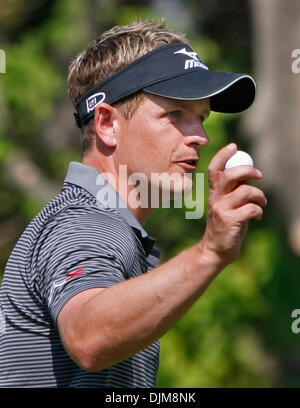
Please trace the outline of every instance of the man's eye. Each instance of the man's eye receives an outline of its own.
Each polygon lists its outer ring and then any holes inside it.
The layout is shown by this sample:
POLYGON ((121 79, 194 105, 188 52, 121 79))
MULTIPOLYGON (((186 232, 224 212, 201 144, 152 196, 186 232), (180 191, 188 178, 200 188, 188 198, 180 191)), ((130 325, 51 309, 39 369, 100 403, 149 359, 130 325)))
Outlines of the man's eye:
POLYGON ((168 116, 172 117, 176 117, 180 116, 181 112, 177 110, 178 111, 174 111, 168 112, 168 116))

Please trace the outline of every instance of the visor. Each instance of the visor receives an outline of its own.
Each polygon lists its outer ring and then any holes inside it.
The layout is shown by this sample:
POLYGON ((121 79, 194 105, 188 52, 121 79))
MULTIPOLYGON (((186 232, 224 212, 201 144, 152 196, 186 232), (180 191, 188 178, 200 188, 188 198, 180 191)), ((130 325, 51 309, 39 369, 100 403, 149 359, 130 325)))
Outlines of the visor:
POLYGON ((210 106, 212 111, 227 113, 236 113, 244 111, 253 103, 256 95, 256 84, 253 78, 246 74, 229 73, 212 71, 201 61, 197 54, 189 45, 182 43, 176 43, 160 47, 148 53, 110 76, 105 80, 81 97, 77 103, 75 117, 77 125, 82 128, 94 115, 95 108, 99 103, 104 102, 111 104, 118 102, 126 97, 142 91, 170 98, 184 100, 195 100, 210 98, 210 106))

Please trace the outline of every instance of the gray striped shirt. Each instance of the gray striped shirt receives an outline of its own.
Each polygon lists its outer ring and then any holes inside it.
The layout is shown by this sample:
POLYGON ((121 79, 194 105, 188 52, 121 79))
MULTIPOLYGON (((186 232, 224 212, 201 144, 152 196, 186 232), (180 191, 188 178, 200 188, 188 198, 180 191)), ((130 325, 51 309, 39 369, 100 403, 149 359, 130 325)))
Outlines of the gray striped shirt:
POLYGON ((52 199, 30 223, 19 239, 7 263, 1 288, 0 309, 0 387, 155 387, 159 361, 159 341, 130 358, 107 369, 92 373, 88 373, 74 363, 65 350, 60 338, 56 323, 59 312, 71 297, 84 290, 96 287, 107 287, 145 273, 157 266, 160 252, 153 248, 154 239, 149 236, 113 188, 96 169, 77 162, 71 162, 63 187, 59 195, 52 199), (103 196, 99 202, 99 192, 104 188, 107 193, 108 199, 103 196), (113 197, 118 199, 110 206, 113 197))

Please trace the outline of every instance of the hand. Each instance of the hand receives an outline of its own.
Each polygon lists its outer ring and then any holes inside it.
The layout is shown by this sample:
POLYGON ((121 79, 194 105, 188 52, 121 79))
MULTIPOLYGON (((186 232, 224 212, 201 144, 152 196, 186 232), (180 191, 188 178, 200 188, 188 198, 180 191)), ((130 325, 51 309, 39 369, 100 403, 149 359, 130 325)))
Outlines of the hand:
POLYGON ((240 166, 226 170, 224 170, 225 164, 230 157, 236 152, 237 148, 236 144, 231 144, 221 149, 213 158, 208 168, 210 188, 208 215, 206 230, 201 243, 202 248, 211 252, 218 260, 222 267, 235 260, 240 254, 241 246, 247 232, 249 219, 260 219, 263 214, 263 208, 267 202, 264 193, 256 187, 246 184, 246 181, 252 179, 257 180, 262 178, 261 172, 252 166, 240 166))

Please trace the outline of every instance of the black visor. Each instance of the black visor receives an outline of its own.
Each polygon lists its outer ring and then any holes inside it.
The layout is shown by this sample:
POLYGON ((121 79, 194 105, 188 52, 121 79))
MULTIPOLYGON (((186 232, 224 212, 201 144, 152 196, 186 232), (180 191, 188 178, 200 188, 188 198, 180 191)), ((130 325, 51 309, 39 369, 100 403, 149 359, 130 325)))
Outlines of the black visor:
POLYGON ((124 98, 140 91, 146 92, 170 98, 184 100, 195 100, 210 98, 210 106, 212 111, 227 113, 238 113, 248 108, 254 101, 256 94, 256 83, 250 75, 211 71, 199 58, 196 52, 189 45, 182 43, 176 43, 160 47, 148 53, 110 76, 79 99, 75 116, 77 125, 81 127, 93 117, 95 108, 99 103, 104 102, 111 104, 118 102, 124 98))

